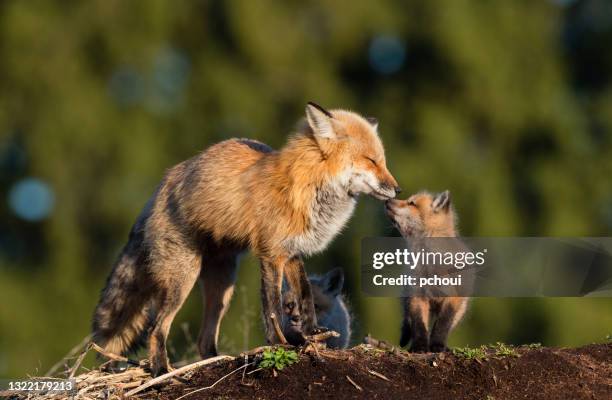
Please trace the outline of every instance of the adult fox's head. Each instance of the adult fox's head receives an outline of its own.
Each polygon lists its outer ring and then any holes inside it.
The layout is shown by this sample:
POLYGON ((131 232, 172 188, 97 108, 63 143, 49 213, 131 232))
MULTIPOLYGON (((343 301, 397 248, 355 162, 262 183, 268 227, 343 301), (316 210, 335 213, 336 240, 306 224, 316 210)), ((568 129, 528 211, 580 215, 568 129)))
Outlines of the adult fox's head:
POLYGON ((307 122, 320 149, 334 173, 346 188, 350 195, 369 194, 380 200, 387 200, 393 198, 401 191, 396 180, 387 169, 384 149, 377 132, 378 124, 376 120, 371 118, 365 118, 355 113, 342 110, 334 110, 328 111, 315 103, 308 103, 306 110, 307 122))

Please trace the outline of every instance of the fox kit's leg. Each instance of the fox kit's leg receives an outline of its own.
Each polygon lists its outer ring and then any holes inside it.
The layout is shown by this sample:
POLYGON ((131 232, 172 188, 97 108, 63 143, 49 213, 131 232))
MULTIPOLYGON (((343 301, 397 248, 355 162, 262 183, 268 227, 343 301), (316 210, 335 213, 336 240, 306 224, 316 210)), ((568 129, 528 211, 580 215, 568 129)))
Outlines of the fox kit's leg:
POLYGON ((288 261, 284 269, 286 279, 291 289, 300 294, 298 299, 300 304, 303 328, 304 333, 309 334, 317 327, 317 322, 312 291, 311 286, 305 271, 303 262, 300 258, 296 257, 288 261))
POLYGON ((450 297, 443 300, 438 316, 433 326, 430 341, 430 350, 433 352, 440 352, 448 350, 446 344, 449 333, 461 319, 466 311, 467 303, 467 298, 454 297, 450 297))
POLYGON ((427 352, 429 348, 429 335, 428 328, 429 324, 430 306, 429 299, 420 297, 415 297, 413 298, 409 298, 408 309, 408 317, 410 321, 411 335, 412 343, 410 349, 413 352, 427 352))
POLYGON ((287 259, 282 257, 267 257, 265 256, 261 258, 261 289, 263 317, 265 325, 266 335, 267 342, 271 344, 278 343, 279 339, 275 331, 271 317, 271 313, 275 315, 280 326, 280 318, 282 318, 282 293, 281 293, 283 277, 283 272, 287 259))
POLYGON ((400 346, 403 347, 407 346, 411 340, 412 332, 411 322, 409 310, 410 308, 410 298, 402 298, 403 316, 401 331, 400 342, 400 346))
POLYGON ((182 246, 174 242, 167 242, 162 248, 152 254, 153 260, 149 270, 157 286, 154 298, 155 317, 153 321, 149 342, 149 355, 151 363, 151 369, 154 376, 164 373, 170 369, 166 348, 166 342, 172 321, 190 292, 200 272, 200 256, 192 249, 187 246, 182 246))
POLYGON ((199 352, 202 358, 212 357, 217 355, 217 342, 221 320, 229 307, 229 304, 233 293, 237 267, 237 260, 239 252, 235 250, 222 250, 224 249, 203 254, 202 269, 200 275, 199 280, 202 291, 204 306, 204 310, 201 328, 198 341, 198 346, 199 352))

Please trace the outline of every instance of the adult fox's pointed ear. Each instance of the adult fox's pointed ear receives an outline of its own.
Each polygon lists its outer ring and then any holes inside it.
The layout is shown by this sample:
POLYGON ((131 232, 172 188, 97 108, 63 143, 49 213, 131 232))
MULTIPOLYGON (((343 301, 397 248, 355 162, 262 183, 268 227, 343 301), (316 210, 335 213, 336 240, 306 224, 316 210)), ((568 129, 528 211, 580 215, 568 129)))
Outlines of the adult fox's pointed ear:
POLYGON ((344 274, 342 268, 335 268, 330 271, 326 273, 323 279, 323 287, 326 292, 333 296, 336 296, 340 294, 343 288, 344 280, 344 274))
POLYGON ((332 114, 317 104, 312 102, 308 102, 306 108, 306 115, 307 121, 314 134, 316 139, 335 139, 336 137, 332 122, 333 118, 332 114))
POLYGON ((378 130, 379 123, 377 118, 373 117, 366 117, 366 119, 370 124, 373 128, 376 133, 378 130))
POLYGON ((446 211, 450 208, 451 200, 450 192, 446 189, 444 192, 437 194, 434 198, 432 203, 432 207, 435 212, 442 210, 446 211))

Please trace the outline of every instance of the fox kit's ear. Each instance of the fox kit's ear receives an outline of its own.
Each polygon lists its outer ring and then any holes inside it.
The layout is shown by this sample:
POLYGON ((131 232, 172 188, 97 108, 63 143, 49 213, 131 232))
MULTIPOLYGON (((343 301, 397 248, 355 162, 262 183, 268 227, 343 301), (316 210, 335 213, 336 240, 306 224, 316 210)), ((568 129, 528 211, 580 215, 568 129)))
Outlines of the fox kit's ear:
POLYGON ((329 139, 336 139, 336 134, 333 128, 332 121, 333 117, 331 113, 315 103, 309 102, 306 107, 306 116, 308 124, 312 130, 316 138, 329 139))
POLYGON ((366 117, 366 119, 372 126, 375 132, 376 131, 377 133, 378 129, 379 123, 377 119, 373 117, 366 117))
POLYGON ((451 203, 450 192, 447 190, 441 193, 440 193, 435 196, 432 202, 432 207, 435 212, 437 212, 441 210, 447 211, 449 208, 451 203))
POLYGON ((344 274, 342 268, 335 268, 324 275, 323 279, 323 287, 324 291, 334 297, 340 294, 342 290, 344 282, 344 274))

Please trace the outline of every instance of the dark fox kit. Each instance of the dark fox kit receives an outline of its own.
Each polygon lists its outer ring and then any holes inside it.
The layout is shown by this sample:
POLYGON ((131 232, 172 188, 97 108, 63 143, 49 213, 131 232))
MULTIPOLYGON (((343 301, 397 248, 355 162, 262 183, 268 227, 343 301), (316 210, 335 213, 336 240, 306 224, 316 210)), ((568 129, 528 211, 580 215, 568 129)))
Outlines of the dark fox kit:
MULTIPOLYGON (((416 352, 438 352, 447 350, 447 339, 450 332, 462 318, 467 308, 468 298, 464 297, 409 297, 403 299, 404 314, 400 342, 401 347, 411 344, 410 350, 416 352)), ((449 191, 433 195, 424 191, 411 196, 406 200, 389 200, 386 204, 386 210, 388 215, 402 235, 407 238, 444 237, 457 237, 456 218, 452 205, 449 191)))
MULTIPOLYGON (((344 274, 341 268, 335 268, 323 275, 312 275, 308 277, 311 284, 317 320, 325 327, 340 334, 340 337, 329 338, 326 342, 327 347, 336 349, 347 348, 350 341, 351 331, 351 319, 349 311, 342 294, 342 290, 344 282, 344 274)), ((302 317, 297 306, 297 296, 286 284, 283 288, 283 306, 286 317, 283 322, 283 333, 288 339, 294 336, 301 336, 302 328, 302 317)))

